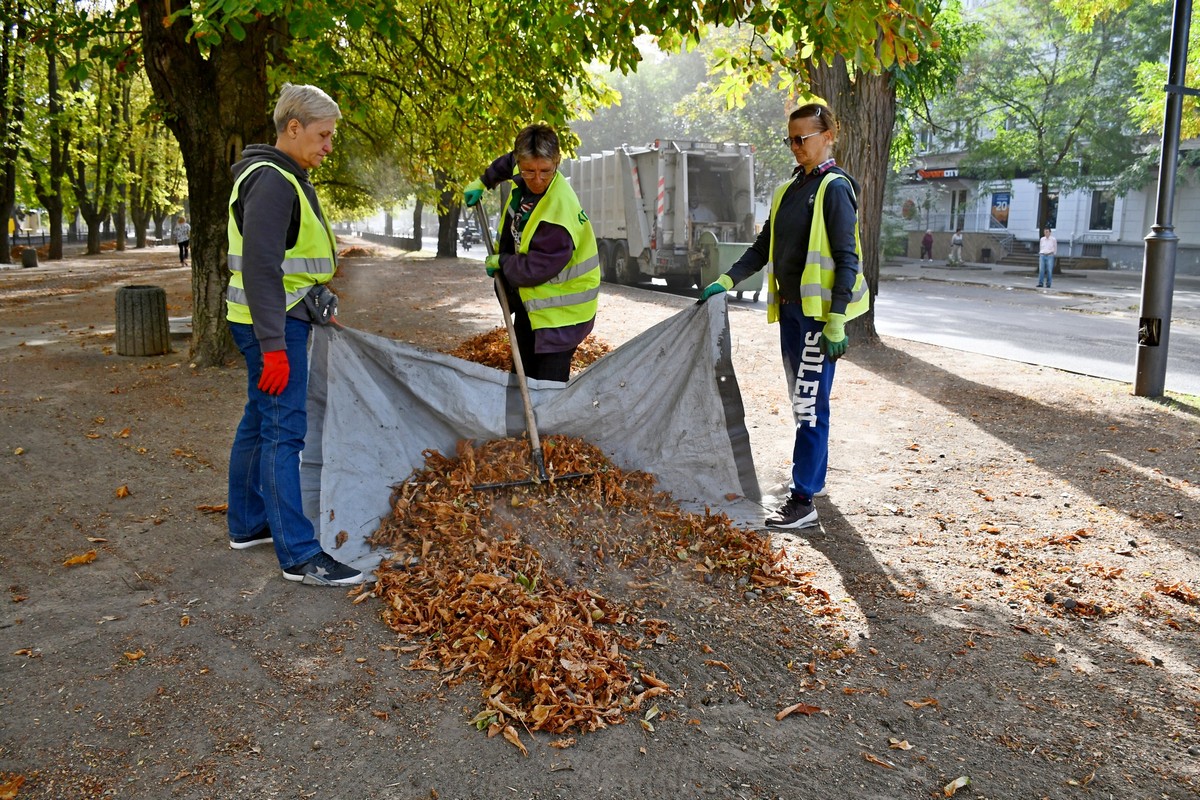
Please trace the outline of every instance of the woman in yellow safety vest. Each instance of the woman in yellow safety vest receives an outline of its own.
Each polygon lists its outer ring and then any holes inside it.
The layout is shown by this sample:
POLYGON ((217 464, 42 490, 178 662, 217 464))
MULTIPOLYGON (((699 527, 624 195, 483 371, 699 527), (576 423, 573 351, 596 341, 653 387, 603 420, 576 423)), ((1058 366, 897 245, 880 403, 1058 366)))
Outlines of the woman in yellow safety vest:
POLYGON ((312 289, 328 283, 336 269, 335 239, 323 215, 309 174, 331 151, 340 112, 337 103, 318 87, 287 84, 283 88, 274 111, 276 145, 250 145, 243 150, 243 158, 233 166, 234 184, 229 201, 227 318, 233 340, 244 356, 248 371, 248 398, 230 453, 228 519, 230 547, 239 550, 272 543, 285 579, 312 585, 343 586, 365 582, 363 572, 335 560, 323 550, 312 521, 303 512, 300 482, 300 457, 306 435, 307 347, 314 318, 304 299, 312 289))
POLYGON ((524 128, 515 139, 513 151, 496 158, 481 177, 464 188, 464 202, 468 207, 480 202, 484 188, 493 188, 507 179, 513 181, 513 189, 501 222, 497 253, 488 257, 484 265, 490 278, 499 270, 509 290, 509 304, 513 312, 518 351, 528 378, 567 382, 574 351, 593 328, 598 302, 600 274, 596 240, 590 222, 571 186, 557 170, 561 157, 557 134, 548 125, 536 124, 524 128))
POLYGON ((856 182, 837 166, 832 154, 839 128, 831 110, 824 104, 808 103, 790 114, 786 142, 798 165, 790 179, 775 190, 768 221, 754 243, 730 269, 702 291, 702 300, 727 291, 766 265, 768 323, 779 321, 781 347, 796 428, 791 479, 787 501, 765 521, 769 527, 795 529, 818 525, 818 514, 812 498, 824 493, 828 459, 829 399, 837 359, 848 349, 845 323, 869 310, 869 293, 862 274, 856 182))

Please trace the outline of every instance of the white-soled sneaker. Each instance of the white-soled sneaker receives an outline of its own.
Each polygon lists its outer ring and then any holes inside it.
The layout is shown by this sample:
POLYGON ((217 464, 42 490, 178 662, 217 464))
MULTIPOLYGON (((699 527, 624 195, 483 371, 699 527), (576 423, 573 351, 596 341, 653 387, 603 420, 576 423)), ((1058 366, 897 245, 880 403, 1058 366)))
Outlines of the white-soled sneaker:
POLYGON ((360 571, 339 562, 323 551, 306 562, 282 570, 285 579, 310 585, 329 586, 345 586, 361 584, 367 580, 366 576, 360 571))
POLYGON ((768 527, 783 529, 797 529, 810 527, 818 525, 818 513, 811 501, 806 501, 792 494, 785 503, 772 515, 766 518, 765 523, 768 527))

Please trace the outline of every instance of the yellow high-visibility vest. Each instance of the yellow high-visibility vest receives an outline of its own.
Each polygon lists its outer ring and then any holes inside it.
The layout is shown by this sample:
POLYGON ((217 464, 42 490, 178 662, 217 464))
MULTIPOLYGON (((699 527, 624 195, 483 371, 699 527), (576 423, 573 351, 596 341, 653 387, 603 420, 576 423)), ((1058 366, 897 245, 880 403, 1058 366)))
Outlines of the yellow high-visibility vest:
POLYGON ((233 209, 242 181, 257 168, 268 167, 275 169, 293 185, 300 199, 301 217, 300 229, 295 245, 286 251, 282 262, 285 308, 289 310, 301 301, 311 287, 319 283, 329 283, 336 271, 336 255, 334 234, 328 224, 319 217, 294 175, 285 169, 269 161, 261 161, 249 166, 236 180, 230 197, 227 229, 228 237, 228 265, 231 275, 226 297, 227 319, 232 322, 253 324, 243 284, 242 263, 244 239, 236 224, 233 209))
MULTIPOLYGON (((826 189, 833 180, 850 180, 844 175, 830 171, 822 179, 815 195, 807 256, 801 279, 801 304, 804 315, 820 321, 826 321, 831 303, 831 292, 834 284, 835 268, 830 241, 823 217, 824 213, 823 202, 826 189)), ((774 193, 770 214, 771 232, 771 244, 766 276, 768 323, 778 321, 778 306, 777 284, 773 271, 773 262, 777 213, 786 190, 797 179, 793 178, 779 186, 774 193)), ((855 218, 855 251, 858 257, 858 270, 845 313, 847 321, 866 313, 870 306, 869 292, 862 270, 862 252, 859 223, 855 218)))
MULTIPOLYGON (((561 174, 556 173, 544 195, 534 208, 522 234, 518 253, 527 254, 537 226, 543 222, 559 225, 568 231, 574 243, 574 250, 569 262, 559 274, 545 283, 531 287, 519 287, 519 293, 533 329, 565 327, 590 321, 596 316, 601 278, 596 239, 590 222, 573 190, 561 174)), ((510 206, 505 214, 516 213, 510 206)))

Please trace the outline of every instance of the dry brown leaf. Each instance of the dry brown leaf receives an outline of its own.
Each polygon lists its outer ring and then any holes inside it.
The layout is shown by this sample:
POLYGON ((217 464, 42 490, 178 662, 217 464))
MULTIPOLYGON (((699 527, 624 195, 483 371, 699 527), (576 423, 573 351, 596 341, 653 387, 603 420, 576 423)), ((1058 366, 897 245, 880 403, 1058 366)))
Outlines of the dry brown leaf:
POLYGON ((944 796, 949 797, 953 796, 958 789, 966 787, 970 785, 970 780, 968 776, 960 776, 953 781, 947 784, 943 788, 943 792, 944 796))
POLYGON ((88 535, 87 540, 91 543, 105 543, 108 541, 106 538, 89 536, 88 535))
POLYGON ((26 780, 23 775, 16 775, 11 778, 0 785, 0 800, 14 800, 17 796, 18 792, 26 780))
POLYGON ((180 619, 180 627, 188 627, 191 622, 190 616, 185 614, 180 619))
POLYGON ((663 689, 669 689, 669 685, 665 682, 650 673, 641 672, 640 675, 642 682, 650 686, 663 689))
POLYGON ((84 553, 70 557, 63 562, 63 566, 70 567, 87 564, 95 560, 97 556, 96 550, 90 550, 84 553))
POLYGON ((503 737, 521 751, 523 755, 528 756, 529 754, 527 749, 521 741, 518 733, 512 725, 505 725, 502 731, 503 737))
POLYGON ((120 499, 128 497, 130 495, 130 491, 127 485, 122 485, 115 490, 115 496, 120 499))
POLYGON ((218 504, 202 504, 196 506, 196 510, 206 513, 227 513, 228 509, 228 503, 222 503, 218 504))
POLYGON ((888 769, 895 769, 894 765, 876 757, 869 753, 863 753, 863 758, 870 763, 878 765, 888 769))
POLYGON ((919 709, 924 707, 931 706, 937 708, 939 704, 937 700, 931 697, 926 697, 919 701, 909 700, 904 700, 905 704, 915 709, 919 709))
POLYGON ((783 709, 776 714, 775 719, 779 721, 794 713, 802 714, 808 716, 821 712, 822 708, 802 703, 797 703, 783 709))
POLYGON ((548 746, 558 749, 566 749, 575 745, 577 741, 573 736, 556 740, 550 742, 548 746))
POLYGON ((889 738, 889 749, 910 750, 912 747, 907 740, 901 740, 894 738, 889 738))
POLYGON ((146 655, 144 651, 140 649, 132 652, 125 652, 124 655, 128 660, 132 661, 136 661, 142 659, 146 655))

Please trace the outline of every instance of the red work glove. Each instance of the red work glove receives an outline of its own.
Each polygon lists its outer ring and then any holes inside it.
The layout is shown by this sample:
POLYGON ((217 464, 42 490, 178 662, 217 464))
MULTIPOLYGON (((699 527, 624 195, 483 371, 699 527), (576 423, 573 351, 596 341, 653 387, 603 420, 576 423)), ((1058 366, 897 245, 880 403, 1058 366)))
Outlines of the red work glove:
POLYGON ((270 395, 279 395, 286 387, 288 382, 290 370, 286 350, 263 352, 263 371, 258 384, 259 389, 270 395))

